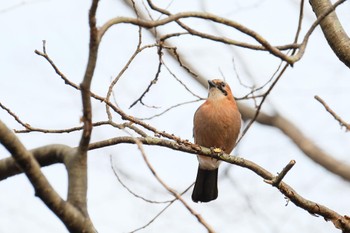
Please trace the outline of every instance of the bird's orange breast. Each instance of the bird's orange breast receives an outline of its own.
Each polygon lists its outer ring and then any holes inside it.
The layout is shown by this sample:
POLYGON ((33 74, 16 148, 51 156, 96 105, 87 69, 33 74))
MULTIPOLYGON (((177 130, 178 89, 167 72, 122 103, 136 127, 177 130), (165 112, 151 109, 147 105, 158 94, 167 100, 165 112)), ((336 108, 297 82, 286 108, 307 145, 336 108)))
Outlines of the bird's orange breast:
POLYGON ((233 102, 227 99, 223 99, 222 101, 218 102, 207 101, 199 107, 195 114, 194 119, 194 133, 195 143, 205 147, 215 147, 222 148, 226 153, 230 153, 234 147, 240 131, 241 125, 241 117, 236 105, 234 101, 233 102))

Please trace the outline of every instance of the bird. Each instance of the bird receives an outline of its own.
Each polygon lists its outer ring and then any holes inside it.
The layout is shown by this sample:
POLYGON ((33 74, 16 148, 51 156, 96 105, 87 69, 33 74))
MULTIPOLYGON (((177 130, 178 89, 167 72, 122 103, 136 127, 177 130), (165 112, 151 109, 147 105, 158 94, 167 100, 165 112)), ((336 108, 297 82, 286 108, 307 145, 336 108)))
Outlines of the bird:
MULTIPOLYGON (((208 80, 208 97, 204 103, 195 111, 193 122, 193 134, 195 144, 209 148, 219 148, 224 152, 228 154, 232 151, 236 144, 237 139, 239 135, 241 127, 241 115, 238 109, 235 99, 229 86, 225 81, 218 79, 214 79, 212 80, 208 80)), ((218 189, 217 184, 218 176, 219 160, 207 156, 197 155, 199 165, 192 195, 192 200, 195 202, 209 202, 216 199, 218 196, 218 189)))

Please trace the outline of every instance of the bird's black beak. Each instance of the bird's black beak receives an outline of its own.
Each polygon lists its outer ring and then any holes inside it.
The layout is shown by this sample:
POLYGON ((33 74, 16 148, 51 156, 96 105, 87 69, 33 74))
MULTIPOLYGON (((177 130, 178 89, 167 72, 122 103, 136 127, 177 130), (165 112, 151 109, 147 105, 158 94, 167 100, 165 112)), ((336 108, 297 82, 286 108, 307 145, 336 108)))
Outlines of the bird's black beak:
POLYGON ((212 80, 208 80, 209 88, 209 89, 215 87, 216 87, 216 85, 212 80))

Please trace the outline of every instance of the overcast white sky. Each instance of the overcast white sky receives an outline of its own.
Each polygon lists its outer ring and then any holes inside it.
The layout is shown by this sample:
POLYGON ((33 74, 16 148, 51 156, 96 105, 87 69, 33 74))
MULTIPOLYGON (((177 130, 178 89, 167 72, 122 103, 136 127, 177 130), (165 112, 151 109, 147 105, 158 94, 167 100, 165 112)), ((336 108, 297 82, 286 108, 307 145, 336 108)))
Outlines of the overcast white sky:
MULTIPOLYGON (((80 124, 81 109, 80 94, 64 84, 45 60, 34 53, 35 49, 42 50, 42 40, 46 40, 47 52, 65 75, 74 82, 79 83, 82 79, 87 60, 88 48, 88 11, 91 1, 45 0, 11 1, 1 0, 0 5, 0 26, 1 30, 0 57, 0 102, 11 109, 24 121, 33 126, 50 129, 69 128, 80 124)), ((300 127, 304 133, 325 150, 341 161, 347 162, 350 149, 350 137, 313 97, 318 94, 342 117, 349 122, 350 76, 349 69, 339 61, 328 46, 321 32, 318 28, 312 36, 304 57, 292 68, 288 69, 269 97, 263 110, 271 113, 278 111, 300 127)), ((219 232, 291 232, 317 232, 321 233, 338 232, 333 226, 322 219, 314 217, 290 203, 285 207, 286 202, 282 195, 248 170, 223 164, 220 169, 219 198, 208 204, 194 204, 190 199, 191 190, 183 197, 219 232)), ((100 233, 129 232, 145 224, 163 208, 165 204, 150 204, 131 196, 118 182, 111 168, 110 157, 127 185, 138 194, 153 200, 168 200, 172 198, 156 181, 144 163, 137 148, 132 145, 121 145, 100 150, 92 151, 89 156, 89 210, 92 220, 100 233)), ((292 158, 298 162, 284 180, 305 197, 325 205, 340 213, 350 215, 350 184, 328 172, 308 159, 278 130, 255 124, 234 153, 258 163, 273 173, 280 171, 292 158)), ((224 76, 238 98, 250 91, 239 84, 232 63, 234 57, 238 74, 244 83, 261 85, 271 78, 280 61, 267 53, 231 47, 188 36, 172 40, 182 54, 208 79, 224 76)), ((296 28, 299 9, 299 1, 291 0, 275 1, 270 0, 242 1, 175 1, 171 2, 168 10, 172 12, 195 10, 205 10, 236 21, 256 31, 276 46, 292 42, 296 28)), ((158 65, 156 49, 148 49, 137 58, 115 87, 115 95, 119 106, 129 113, 139 117, 146 117, 162 111, 173 104, 194 99, 164 68, 157 84, 145 98, 145 103, 161 107, 160 109, 150 109, 140 105, 128 110, 130 105, 142 92, 154 77, 158 65)), ((0 182, 0 233, 36 232, 66 232, 64 225, 34 195, 34 190, 24 175, 20 175, 0 182)), ((101 45, 92 90, 101 95, 106 95, 111 78, 116 76, 136 48, 138 38, 136 26, 118 25, 108 31, 101 45)), ((194 181, 197 170, 197 159, 192 155, 156 147, 145 147, 145 151, 160 176, 172 187, 181 192, 194 181)), ((157 220, 141 232, 206 232, 194 217, 179 203, 175 203, 157 220)), ((192 140, 192 117, 200 102, 178 108, 148 122, 161 130, 192 140)), ((81 133, 59 134, 30 133, 17 135, 28 149, 54 143, 61 143, 76 147, 81 133)), ((98 25, 102 24, 113 16, 135 16, 120 0, 101 0, 98 12, 98 25)), ((43 169, 50 181, 60 194, 66 196, 67 178, 63 166, 55 165, 43 169)), ((206 90, 199 85, 170 58, 165 56, 165 61, 182 81, 199 96, 206 97, 206 90)), ((114 129, 102 127, 93 130, 93 142, 124 134, 114 129)), ((337 12, 346 30, 350 31, 350 3, 344 3, 337 12)), ((107 119, 104 106, 94 100, 93 105, 94 121, 107 119)), ((188 24, 201 30, 217 33, 212 25, 199 20, 186 20, 188 24)), ((302 35, 315 18, 307 0, 302 35)), ((0 119, 13 129, 21 128, 6 112, 0 109, 0 119)), ((245 40, 244 36, 223 26, 217 30, 231 38, 245 40)), ((143 44, 154 43, 152 36, 146 30, 143 35, 143 44)), ((9 156, 4 148, 0 146, 0 159, 9 156)), ((169 28, 162 28, 163 32, 180 30, 174 25, 169 28)), ((154 1, 164 7, 168 5, 169 1, 154 1)), ((115 121, 120 122, 120 118, 114 114, 115 121)))

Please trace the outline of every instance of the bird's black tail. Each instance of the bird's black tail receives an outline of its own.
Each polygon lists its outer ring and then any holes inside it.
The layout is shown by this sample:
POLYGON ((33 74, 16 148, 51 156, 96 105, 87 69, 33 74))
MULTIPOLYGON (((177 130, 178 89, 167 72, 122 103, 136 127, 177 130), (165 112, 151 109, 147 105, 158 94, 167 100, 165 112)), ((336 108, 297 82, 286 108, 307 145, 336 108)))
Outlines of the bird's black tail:
POLYGON ((197 176, 192 195, 192 200, 195 202, 208 202, 216 199, 218 195, 217 181, 218 175, 218 167, 214 170, 206 170, 202 169, 199 167, 198 169, 197 176))

